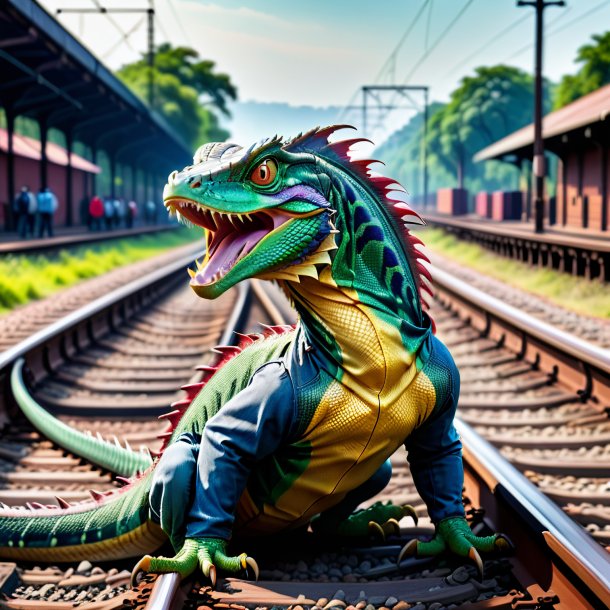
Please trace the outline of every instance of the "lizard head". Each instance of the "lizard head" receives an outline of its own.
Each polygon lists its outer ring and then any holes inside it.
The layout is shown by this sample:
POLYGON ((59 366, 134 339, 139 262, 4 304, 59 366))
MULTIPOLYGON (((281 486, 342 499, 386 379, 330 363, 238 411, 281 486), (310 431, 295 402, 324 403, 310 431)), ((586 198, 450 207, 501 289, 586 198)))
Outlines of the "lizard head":
POLYGON ((316 265, 330 262, 329 251, 335 248, 331 218, 334 213, 325 193, 324 181, 316 165, 316 157, 310 152, 288 150, 287 144, 277 137, 246 149, 230 143, 208 143, 198 149, 192 165, 170 174, 164 193, 164 202, 167 209, 178 214, 180 219, 203 228, 206 242, 206 253, 196 272, 191 271, 191 286, 200 297, 215 298, 237 283, 247 278, 298 280, 299 275, 316 275, 316 265))

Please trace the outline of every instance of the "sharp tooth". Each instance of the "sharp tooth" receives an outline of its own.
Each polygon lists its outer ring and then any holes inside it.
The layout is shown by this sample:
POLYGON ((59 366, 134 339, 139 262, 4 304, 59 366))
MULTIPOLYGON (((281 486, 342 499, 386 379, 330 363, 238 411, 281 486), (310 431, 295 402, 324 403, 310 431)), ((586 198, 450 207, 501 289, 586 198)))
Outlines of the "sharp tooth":
POLYGON ((187 267, 187 272, 188 272, 191 278, 195 278, 196 274, 196 272, 192 269, 189 267, 188 269, 187 267))

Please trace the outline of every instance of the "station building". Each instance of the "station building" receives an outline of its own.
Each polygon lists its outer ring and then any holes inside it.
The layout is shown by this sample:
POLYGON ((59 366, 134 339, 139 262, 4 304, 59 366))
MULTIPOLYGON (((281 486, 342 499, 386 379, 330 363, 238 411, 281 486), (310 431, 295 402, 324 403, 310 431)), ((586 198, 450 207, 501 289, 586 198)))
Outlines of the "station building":
MULTIPOLYGON (((90 197, 93 190, 93 177, 101 173, 101 168, 75 153, 71 154, 69 159, 66 149, 53 142, 47 142, 46 149, 48 168, 47 182, 49 187, 57 197, 59 206, 55 216, 55 223, 59 225, 67 224, 68 209, 67 211, 68 190, 71 190, 71 197, 73 205, 78 204, 86 197, 90 197), (68 183, 68 164, 71 164, 71 184, 68 183)), ((17 192, 24 184, 35 194, 38 189, 41 157, 41 148, 40 141, 20 134, 13 134, 14 180, 17 192)), ((0 176, 7 176, 8 130, 0 128, 0 176)), ((0 206, 0 223, 6 224, 7 206, 0 206)), ((73 211, 73 217, 76 221, 80 221, 80 215, 73 211)))
POLYGON ((190 162, 193 154, 162 117, 137 97, 55 19, 34 0, 0 0, 0 102, 5 128, 0 137, 0 209, 4 210, 4 228, 13 229, 12 204, 16 193, 24 183, 34 192, 48 186, 58 195, 60 206, 56 224, 80 224, 79 206, 86 187, 90 194, 119 196, 115 190, 121 170, 131 176, 131 193, 122 193, 131 198, 137 189, 143 198, 159 199, 168 174, 177 167, 183 167, 190 162), (38 142, 18 135, 14 127, 19 117, 26 117, 36 123, 40 135, 38 142), (108 161, 110 193, 97 192, 95 183, 102 155, 108 161), (57 130, 63 135, 64 147, 49 141, 49 130, 57 130), (76 143, 91 153, 89 160, 74 154, 76 143))
MULTIPOLYGON (((557 158, 556 195, 546 198, 546 220, 555 227, 600 232, 608 232, 610 228, 610 200, 608 191, 610 170, 610 164, 608 150, 610 146, 610 85, 607 85, 544 117, 543 122, 543 135, 545 150, 557 158)), ((526 184, 531 185, 531 161, 533 154, 534 128, 531 124, 507 136, 482 150, 474 156, 475 161, 497 159, 515 164, 520 168, 526 184)), ((522 194, 523 202, 523 220, 530 220, 533 214, 532 203, 532 190, 529 186, 522 194)))

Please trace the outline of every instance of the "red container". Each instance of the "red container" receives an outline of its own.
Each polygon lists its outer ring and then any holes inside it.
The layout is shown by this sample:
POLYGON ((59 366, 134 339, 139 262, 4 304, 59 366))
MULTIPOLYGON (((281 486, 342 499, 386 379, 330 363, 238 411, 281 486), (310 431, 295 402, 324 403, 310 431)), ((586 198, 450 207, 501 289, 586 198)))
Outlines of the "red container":
POLYGON ((465 189, 439 189, 437 192, 437 212, 444 214, 455 216, 458 215, 463 215, 468 213, 468 191, 465 189))
POLYGON ((492 197, 490 193, 484 192, 479 192, 475 197, 475 210, 477 215, 483 218, 492 218, 492 197))
POLYGON ((510 220, 521 220, 523 199, 521 191, 495 191, 492 195, 492 219, 497 221, 510 220))

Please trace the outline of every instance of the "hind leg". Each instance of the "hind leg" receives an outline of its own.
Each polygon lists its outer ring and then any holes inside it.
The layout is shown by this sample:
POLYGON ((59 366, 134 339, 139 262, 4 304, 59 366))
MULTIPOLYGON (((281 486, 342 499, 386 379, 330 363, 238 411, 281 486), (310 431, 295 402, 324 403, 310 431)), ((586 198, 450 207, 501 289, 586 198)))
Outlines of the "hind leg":
POLYGON ((390 460, 386 460, 370 479, 355 489, 349 492, 339 504, 324 512, 312 521, 312 528, 316 533, 331 534, 337 534, 341 536, 360 537, 375 533, 384 538, 389 533, 395 533, 399 531, 398 520, 405 516, 411 515, 417 523, 417 516, 411 506, 397 506, 390 503, 383 504, 378 502, 365 509, 356 510, 360 504, 380 493, 387 485, 391 477, 392 471, 390 460))

